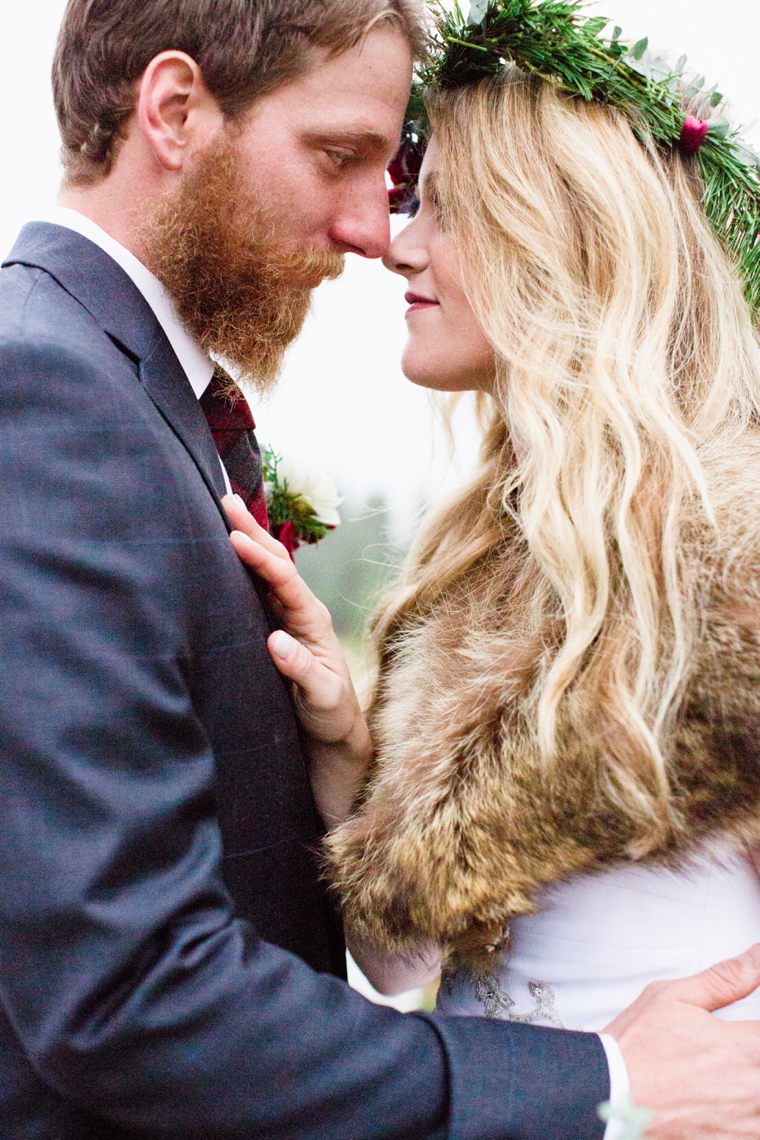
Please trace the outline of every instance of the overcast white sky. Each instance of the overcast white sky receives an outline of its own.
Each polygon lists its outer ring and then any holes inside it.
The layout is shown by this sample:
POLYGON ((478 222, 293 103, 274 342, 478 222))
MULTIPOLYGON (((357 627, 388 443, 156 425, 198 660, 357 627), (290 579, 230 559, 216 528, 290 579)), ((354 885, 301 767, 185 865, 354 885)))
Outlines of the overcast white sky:
MULTIPOLYGON (((343 494, 352 498, 382 491, 402 515, 407 515, 422 494, 435 493, 458 476, 446 468, 445 447, 433 443, 432 419, 426 393, 410 385, 401 375, 397 363, 404 340, 403 281, 387 273, 380 264, 352 258, 342 280, 319 289, 314 310, 298 343, 292 348, 279 390, 263 407, 255 409, 260 438, 280 450, 295 452, 319 464, 336 478, 343 494)), ((50 95, 49 66, 65 0, 0 0, 0 252, 8 251, 20 226, 54 202, 59 177, 58 140, 50 95)), ((653 47, 688 54, 690 63, 731 97, 738 119, 746 123, 760 116, 760 6, 753 0, 603 0, 591 9, 614 19, 632 40, 648 34, 653 47)), ((472 429, 461 423, 463 467, 470 461, 474 444, 472 429)), ((747 137, 760 147, 760 128, 747 137)))

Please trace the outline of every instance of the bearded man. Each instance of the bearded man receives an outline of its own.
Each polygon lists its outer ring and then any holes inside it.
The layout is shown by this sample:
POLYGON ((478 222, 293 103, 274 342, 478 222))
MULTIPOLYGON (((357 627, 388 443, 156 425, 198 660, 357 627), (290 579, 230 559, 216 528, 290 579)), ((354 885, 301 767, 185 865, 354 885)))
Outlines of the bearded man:
POLYGON ((24 228, 0 275, 0 578, 4 607, 0 685, 0 1121, 3 1140, 499 1140, 589 1140, 604 1135, 595 1107, 610 1094, 610 1074, 657 1111, 652 1137, 724 1140, 758 1133, 760 1029, 713 1022, 705 1011, 736 1000, 760 983, 759 955, 647 993, 615 1026, 618 1041, 495 1021, 406 1016, 371 1005, 345 987, 340 925, 320 882, 316 855, 320 831, 290 698, 268 655, 266 605, 232 550, 223 500, 231 482, 255 510, 261 507, 260 469, 247 406, 210 351, 261 389, 272 384, 286 346, 300 329, 315 284, 338 273, 345 252, 378 258, 389 244, 384 169, 396 146, 423 24, 416 0, 69 0, 56 55, 53 79, 67 174, 55 214, 24 228))

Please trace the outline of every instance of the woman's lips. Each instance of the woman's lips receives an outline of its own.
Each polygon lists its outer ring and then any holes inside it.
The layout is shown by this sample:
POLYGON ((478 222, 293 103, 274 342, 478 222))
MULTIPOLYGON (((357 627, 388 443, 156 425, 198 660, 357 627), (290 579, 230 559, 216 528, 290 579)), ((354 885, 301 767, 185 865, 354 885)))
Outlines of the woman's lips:
POLYGON ((409 292, 405 294, 405 299, 409 306, 407 310, 407 314, 413 311, 437 306, 439 303, 429 298, 409 292))

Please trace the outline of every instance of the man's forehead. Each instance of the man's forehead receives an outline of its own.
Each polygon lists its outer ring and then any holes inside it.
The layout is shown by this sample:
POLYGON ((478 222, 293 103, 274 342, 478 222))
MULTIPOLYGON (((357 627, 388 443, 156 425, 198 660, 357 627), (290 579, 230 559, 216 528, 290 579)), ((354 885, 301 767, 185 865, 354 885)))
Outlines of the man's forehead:
POLYGON ((377 151, 396 150, 403 115, 407 104, 411 79, 411 53, 407 41, 397 32, 376 32, 370 33, 364 45, 333 56, 317 52, 311 67, 297 78, 263 97, 251 110, 251 120, 277 132, 283 130, 302 141, 333 142, 337 145, 348 145, 367 154, 377 151))
POLYGON ((354 114, 359 129, 363 118, 365 130, 373 130, 377 115, 406 108, 411 80, 411 53, 408 43, 399 33, 378 30, 371 34, 363 45, 332 56, 321 53, 304 73, 281 89, 281 99, 303 113, 315 115, 336 114, 343 116, 354 114))

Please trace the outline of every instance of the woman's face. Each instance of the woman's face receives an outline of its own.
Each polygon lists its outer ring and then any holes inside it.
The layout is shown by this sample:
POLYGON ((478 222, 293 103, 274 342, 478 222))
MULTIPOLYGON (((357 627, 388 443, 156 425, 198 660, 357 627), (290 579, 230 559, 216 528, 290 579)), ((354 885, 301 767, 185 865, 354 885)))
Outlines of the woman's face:
POLYGON ((387 268, 405 277, 408 283, 406 317, 409 336, 402 357, 402 369, 409 380, 421 386, 444 391, 492 390, 495 373, 495 355, 472 310, 461 286, 452 237, 441 227, 436 194, 436 163, 438 150, 434 135, 426 150, 419 181, 420 208, 415 218, 395 238, 383 262, 387 268))

